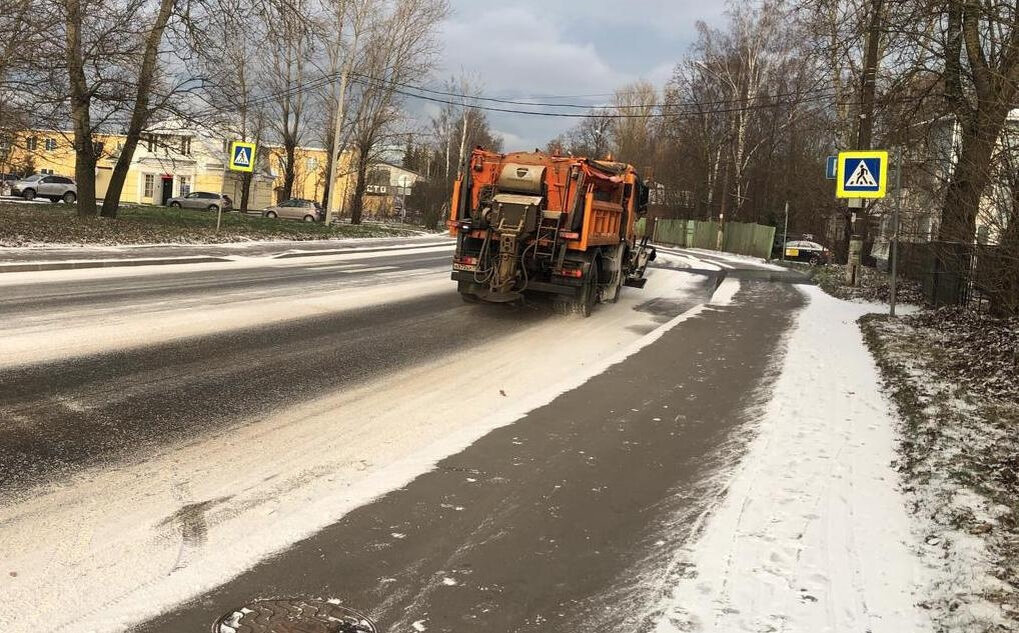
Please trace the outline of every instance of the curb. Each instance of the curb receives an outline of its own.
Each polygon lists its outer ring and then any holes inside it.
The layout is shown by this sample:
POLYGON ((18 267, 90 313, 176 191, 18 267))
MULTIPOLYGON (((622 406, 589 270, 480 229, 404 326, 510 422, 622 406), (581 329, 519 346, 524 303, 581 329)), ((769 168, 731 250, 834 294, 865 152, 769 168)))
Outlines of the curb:
POLYGON ((454 246, 454 242, 437 242, 435 243, 404 245, 389 247, 377 247, 327 250, 317 251, 306 251, 295 253, 283 253, 271 256, 272 259, 284 259, 330 255, 356 254, 363 253, 387 252, 446 246, 454 246))
POLYGON ((90 260, 59 262, 48 262, 4 264, 0 264, 0 273, 64 270, 73 269, 101 268, 157 265, 190 264, 225 262, 233 261, 227 258, 196 256, 198 257, 149 259, 99 260, 90 260))

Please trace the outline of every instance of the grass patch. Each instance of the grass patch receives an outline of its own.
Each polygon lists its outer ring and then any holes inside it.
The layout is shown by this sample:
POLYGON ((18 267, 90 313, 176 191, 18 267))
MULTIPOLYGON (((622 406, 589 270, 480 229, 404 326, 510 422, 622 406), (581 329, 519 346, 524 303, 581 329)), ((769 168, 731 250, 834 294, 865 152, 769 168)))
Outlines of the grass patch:
POLYGON ((922 605, 935 611, 936 630, 974 632, 1015 630, 1019 615, 1019 501, 1019 393, 1017 389, 1019 322, 979 319, 961 311, 940 309, 896 319, 881 315, 867 315, 859 320, 864 337, 880 369, 886 393, 893 399, 902 419, 897 465, 916 515, 924 524, 927 560, 939 572, 931 600, 922 605))
POLYGON ((216 213, 145 205, 122 205, 116 218, 78 217, 75 205, 0 203, 0 246, 18 246, 53 243, 106 245, 158 243, 223 243, 256 240, 313 240, 367 237, 392 237, 416 235, 423 231, 405 225, 367 224, 356 225, 344 224, 325 225, 288 220, 271 219, 234 212, 222 214, 221 229, 216 231, 216 213))

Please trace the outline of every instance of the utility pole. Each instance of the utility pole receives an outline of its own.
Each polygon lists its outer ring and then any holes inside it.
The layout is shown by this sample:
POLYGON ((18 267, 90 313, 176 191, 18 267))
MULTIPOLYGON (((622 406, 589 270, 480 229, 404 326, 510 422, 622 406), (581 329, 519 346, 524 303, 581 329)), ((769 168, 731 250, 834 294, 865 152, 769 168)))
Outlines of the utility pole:
MULTIPOLYGON (((870 150, 872 143, 876 88, 876 77, 878 68, 883 6, 885 0, 872 0, 867 37, 864 54, 864 65, 861 84, 861 107, 858 127, 857 150, 870 150)), ((857 223, 861 215, 866 223, 865 201, 852 198, 849 202, 849 211, 850 215, 847 266, 847 282, 854 286, 859 285, 859 269, 862 264, 863 236, 857 223)), ((864 232, 868 228, 865 223, 864 232)))
POLYGON ((895 316, 897 296, 897 257, 899 234, 899 227, 901 200, 902 166, 902 156, 903 152, 900 144, 896 151, 896 183, 895 200, 893 214, 893 229, 890 259, 890 316, 895 316))
MULTIPOLYGON (((345 93, 350 70, 356 49, 359 28, 355 26, 354 40, 352 48, 344 60, 337 93, 337 104, 334 124, 328 185, 329 191, 326 202, 325 218, 324 222, 327 227, 331 225, 332 219, 332 212, 335 199, 336 179, 340 157, 340 143, 344 113, 344 107, 345 93)), ((347 4, 346 0, 338 0, 337 15, 337 45, 336 56, 338 60, 343 47, 343 29, 347 4)))

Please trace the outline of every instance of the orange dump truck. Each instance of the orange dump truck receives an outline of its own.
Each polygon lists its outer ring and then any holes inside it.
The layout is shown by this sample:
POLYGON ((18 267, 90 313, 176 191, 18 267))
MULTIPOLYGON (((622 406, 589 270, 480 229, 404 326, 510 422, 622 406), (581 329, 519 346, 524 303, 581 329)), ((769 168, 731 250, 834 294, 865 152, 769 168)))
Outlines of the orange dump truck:
POLYGON ((588 317, 596 303, 617 301, 622 285, 643 288, 645 267, 656 255, 645 239, 637 241, 634 229, 636 219, 646 213, 648 191, 632 166, 622 163, 574 157, 551 156, 540 152, 501 154, 477 148, 465 164, 462 178, 454 184, 449 223, 450 233, 457 237, 452 277, 465 301, 509 302, 519 299, 526 293, 552 293, 557 311, 577 311, 588 317))

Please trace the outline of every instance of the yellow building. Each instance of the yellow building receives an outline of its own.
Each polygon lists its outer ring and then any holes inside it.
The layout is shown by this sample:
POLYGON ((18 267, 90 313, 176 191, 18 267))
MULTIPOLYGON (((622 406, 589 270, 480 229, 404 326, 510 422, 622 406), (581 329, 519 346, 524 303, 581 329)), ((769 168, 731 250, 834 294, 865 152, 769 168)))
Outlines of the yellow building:
MULTIPOLYGON (((239 207, 243 185, 243 173, 228 170, 228 155, 231 139, 225 135, 197 131, 174 125, 165 124, 146 132, 137 146, 122 191, 121 202, 164 205, 167 199, 194 191, 203 191, 227 194, 239 207)), ((15 137, 9 146, 0 146, 0 173, 49 173, 71 177, 75 176, 75 159, 72 133, 68 131, 31 130, 15 137)), ((283 148, 275 145, 265 145, 256 151, 256 166, 249 191, 249 209, 256 210, 281 202, 283 179, 283 148)), ((326 179, 326 150, 319 148, 301 147, 297 150, 292 197, 322 200, 326 179)), ((105 195, 126 136, 117 134, 99 134, 95 138, 99 155, 96 168, 96 194, 100 199, 105 195)), ((338 172, 335 211, 345 206, 343 202, 353 188, 349 153, 341 158, 338 172)))
MULTIPOLYGON (((324 148, 306 147, 297 147, 295 153, 295 176, 291 194, 292 198, 300 198, 322 202, 328 177, 327 169, 328 153, 324 148)), ((347 206, 346 202, 354 189, 354 179, 352 153, 348 151, 341 155, 337 168, 336 184, 337 188, 332 210, 335 214, 347 206)), ((285 151, 283 147, 278 145, 265 145, 265 152, 267 156, 268 168, 273 177, 274 202, 282 202, 284 179, 285 151)))

